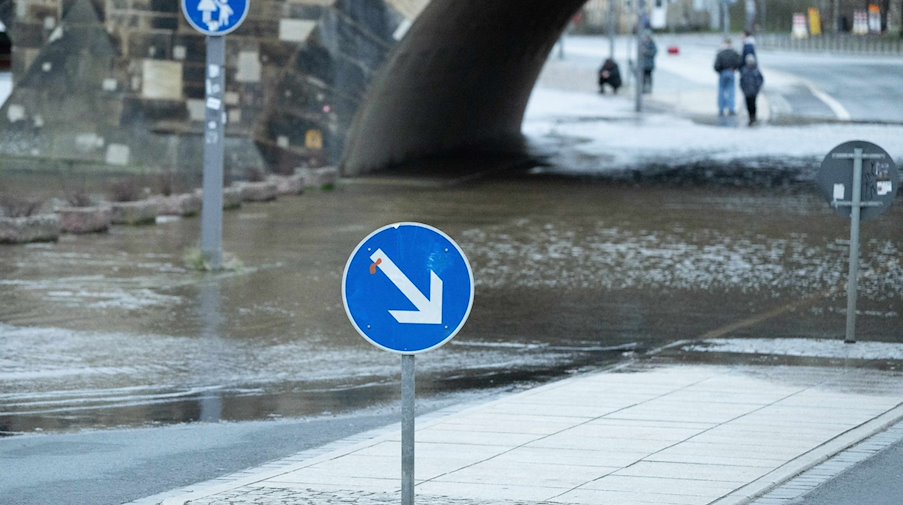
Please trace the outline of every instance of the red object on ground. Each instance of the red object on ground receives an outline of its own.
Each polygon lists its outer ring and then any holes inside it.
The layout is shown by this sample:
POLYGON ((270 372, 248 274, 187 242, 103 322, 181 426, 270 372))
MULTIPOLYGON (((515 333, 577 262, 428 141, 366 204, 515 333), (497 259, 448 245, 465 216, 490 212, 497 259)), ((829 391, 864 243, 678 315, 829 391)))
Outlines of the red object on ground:
POLYGON ((679 55, 680 51, 679 47, 677 46, 669 46, 667 50, 668 54, 675 55, 679 55))

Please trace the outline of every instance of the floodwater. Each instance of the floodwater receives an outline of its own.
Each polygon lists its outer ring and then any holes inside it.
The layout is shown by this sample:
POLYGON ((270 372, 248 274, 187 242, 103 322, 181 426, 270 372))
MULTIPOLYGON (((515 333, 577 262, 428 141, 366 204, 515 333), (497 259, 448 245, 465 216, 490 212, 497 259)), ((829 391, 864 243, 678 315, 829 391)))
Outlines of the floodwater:
MULTIPOLYGON (((418 395, 439 396, 457 391, 516 386, 607 364, 677 340, 704 337, 842 337, 845 322, 848 222, 834 215, 813 189, 803 183, 774 189, 740 185, 564 178, 517 172, 461 180, 386 177, 347 181, 332 191, 315 191, 265 204, 250 204, 225 214, 224 248, 244 265, 236 271, 202 275, 185 267, 184 255, 197 244, 200 223, 195 217, 144 227, 115 227, 106 235, 64 236, 58 243, 0 247, 0 432, 7 434, 214 420, 244 420, 344 412, 398 401, 400 357, 374 348, 355 333, 344 313, 340 286, 345 260, 368 233, 394 221, 420 221, 442 229, 458 242, 473 266, 477 290, 471 317, 459 335, 443 348, 417 356, 418 395)), ((903 341, 903 210, 898 203, 887 215, 863 225, 859 333, 862 340, 903 341)))

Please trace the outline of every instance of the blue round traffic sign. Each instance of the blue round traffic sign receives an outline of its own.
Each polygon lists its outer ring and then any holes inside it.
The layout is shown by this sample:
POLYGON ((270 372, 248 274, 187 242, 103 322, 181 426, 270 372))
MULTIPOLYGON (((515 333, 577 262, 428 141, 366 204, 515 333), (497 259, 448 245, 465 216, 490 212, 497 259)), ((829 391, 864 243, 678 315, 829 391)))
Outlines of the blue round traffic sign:
POLYGON ((247 16, 249 0, 182 0, 181 5, 184 16, 191 26, 202 33, 209 36, 221 36, 230 33, 239 27, 247 16))
POLYGON ((424 224, 406 222, 385 226, 368 235, 354 250, 346 263, 342 283, 342 297, 346 312, 353 326, 368 341, 381 349, 402 354, 414 354, 434 349, 446 343, 458 333, 469 315, 473 302, 474 284, 472 270, 462 250, 453 240, 440 230, 424 224))

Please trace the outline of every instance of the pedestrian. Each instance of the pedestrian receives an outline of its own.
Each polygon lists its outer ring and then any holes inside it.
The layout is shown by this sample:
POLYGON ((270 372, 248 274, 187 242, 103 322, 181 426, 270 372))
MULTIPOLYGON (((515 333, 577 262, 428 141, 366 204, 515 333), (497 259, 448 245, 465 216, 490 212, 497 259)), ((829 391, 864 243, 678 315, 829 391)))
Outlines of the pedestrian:
POLYGON ((735 98, 736 79, 735 73, 741 65, 741 58, 739 53, 733 49, 731 39, 725 37, 722 49, 717 53, 714 65, 714 69, 719 75, 718 102, 718 113, 720 117, 726 113, 730 115, 736 115, 735 98))
POLYGON ((613 94, 617 94, 617 92, 622 83, 619 67, 615 61, 611 58, 607 58, 603 63, 598 72, 598 78, 599 92, 603 94, 605 93, 605 85, 611 86, 613 94))
POLYGON ((642 37, 640 48, 640 64, 643 72, 642 87, 643 94, 650 94, 652 90, 652 73, 655 67, 655 59, 657 52, 657 47, 648 30, 642 37))
POLYGON ((751 54, 755 57, 757 57, 755 47, 756 43, 755 38, 751 31, 745 31, 741 53, 741 61, 745 61, 747 55, 751 54))
POLYGON ((757 116, 756 99, 764 83, 764 78, 757 64, 756 57, 752 54, 748 54, 745 59, 745 64, 740 71, 740 87, 744 95, 749 119, 749 126, 753 126, 757 120, 757 116))

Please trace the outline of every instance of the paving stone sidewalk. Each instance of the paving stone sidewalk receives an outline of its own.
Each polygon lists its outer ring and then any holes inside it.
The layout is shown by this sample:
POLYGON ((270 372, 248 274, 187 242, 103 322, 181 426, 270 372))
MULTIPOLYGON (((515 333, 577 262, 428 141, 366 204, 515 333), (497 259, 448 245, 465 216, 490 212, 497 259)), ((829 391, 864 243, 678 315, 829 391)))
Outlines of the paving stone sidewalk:
MULTIPOLYGON (((475 406, 431 414, 417 419, 416 496, 419 503, 464 505, 557 503, 566 504, 621 504, 722 505, 746 503, 783 482, 903 418, 903 373, 849 368, 781 367, 635 364, 617 370, 581 375, 475 406)), ((200 484, 137 503, 206 505, 221 504, 265 505, 354 503, 360 505, 400 503, 400 428, 395 426, 219 480, 200 484)))

